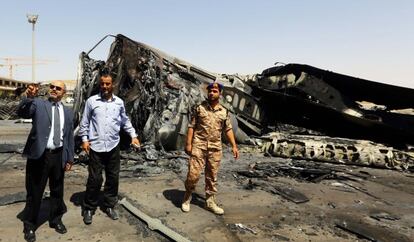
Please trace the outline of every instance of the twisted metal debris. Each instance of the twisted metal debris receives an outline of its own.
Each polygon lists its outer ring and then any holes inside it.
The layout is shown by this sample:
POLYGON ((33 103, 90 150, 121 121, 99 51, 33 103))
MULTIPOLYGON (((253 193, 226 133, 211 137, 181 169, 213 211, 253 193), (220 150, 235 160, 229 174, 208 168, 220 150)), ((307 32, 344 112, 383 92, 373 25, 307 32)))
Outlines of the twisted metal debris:
MULTIPOLYGON (((113 73, 115 86, 114 93, 123 99, 132 122, 137 131, 140 138, 144 141, 151 142, 162 148, 170 150, 179 149, 184 145, 188 119, 188 112, 194 104, 202 101, 205 96, 205 85, 217 79, 217 76, 211 75, 180 60, 168 56, 159 51, 121 36, 116 39, 112 46, 111 54, 105 65, 113 73)), ((74 109, 76 114, 76 121, 79 121, 87 97, 98 92, 98 77, 99 70, 102 66, 102 62, 91 59, 83 52, 80 59, 74 109)))
POLYGON ((311 160, 333 163, 367 166, 401 170, 414 169, 414 155, 407 152, 402 151, 373 142, 364 140, 356 140, 341 138, 335 138, 324 136, 317 136, 297 135, 278 133, 272 133, 267 136, 271 141, 265 142, 262 147, 262 151, 271 155, 280 157, 311 160))
POLYGON ((19 102, 15 100, 5 99, 1 100, 0 101, 0 120, 10 120, 17 119, 18 117, 16 111, 17 111, 17 107, 19 102))
POLYGON ((212 73, 139 42, 134 41, 122 35, 116 35, 106 62, 91 59, 88 55, 90 51, 80 55, 79 68, 74 107, 76 121, 79 122, 86 98, 98 92, 99 69, 108 68, 114 77, 114 93, 123 99, 132 122, 140 138, 145 142, 154 144, 158 149, 173 150, 183 149, 189 115, 192 106, 204 100, 206 96, 205 88, 208 83, 219 80, 224 86, 222 103, 230 112, 236 137, 238 143, 256 144, 259 139, 268 140, 269 136, 260 137, 269 132, 280 131, 282 127, 293 127, 305 134, 317 134, 322 136, 302 136, 288 135, 294 130, 288 130, 286 135, 279 134, 277 138, 264 146, 264 151, 276 156, 318 160, 328 162, 363 165, 404 170, 412 167, 412 154, 403 151, 414 139, 414 122, 413 103, 408 101, 414 94, 414 90, 365 80, 319 69, 308 65, 292 64, 277 66, 264 70, 261 74, 245 75, 212 73))

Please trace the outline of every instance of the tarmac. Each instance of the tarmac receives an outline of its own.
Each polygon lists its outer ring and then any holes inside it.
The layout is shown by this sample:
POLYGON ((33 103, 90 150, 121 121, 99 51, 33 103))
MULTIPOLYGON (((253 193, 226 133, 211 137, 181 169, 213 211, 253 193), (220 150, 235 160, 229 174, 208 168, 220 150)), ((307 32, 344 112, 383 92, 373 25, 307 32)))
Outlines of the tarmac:
MULTIPOLYGON (((217 216, 204 209, 204 182, 201 178, 193 196, 190 213, 184 213, 179 209, 184 190, 183 182, 187 171, 185 155, 169 161, 182 169, 170 169, 166 166, 161 166, 162 159, 145 163, 138 169, 130 171, 125 167, 137 164, 132 160, 122 160, 123 168, 120 180, 120 198, 125 198, 144 213, 152 218, 158 219, 166 226, 191 241, 414 241, 414 174, 405 172, 350 166, 339 166, 351 175, 348 179, 337 177, 322 180, 318 182, 309 182, 292 177, 279 175, 262 177, 241 175, 240 171, 247 170, 252 171, 257 164, 267 163, 276 165, 289 164, 292 160, 265 156, 250 147, 241 147, 241 158, 235 162, 226 146, 218 180, 219 186, 218 202, 225 210, 224 216, 217 216), (274 190, 269 190, 269 186, 274 188, 287 187, 306 196, 309 201, 296 203, 274 190), (156 167, 158 172, 148 172, 156 167)), ((68 210, 62 219, 69 232, 63 235, 57 233, 48 226, 47 217, 49 205, 46 192, 39 218, 39 226, 36 232, 37 241, 94 241, 98 242, 115 241, 171 241, 164 234, 156 230, 151 230, 144 221, 136 217, 120 205, 116 206, 120 214, 120 220, 112 221, 98 209, 91 225, 85 225, 82 221, 80 205, 84 194, 88 168, 82 164, 77 164, 65 175, 65 200, 68 210)), ((0 241, 23 241, 23 225, 19 218, 24 207, 24 199, 25 159, 19 154, 14 152, 0 153, 0 201, 8 204, 0 204, 0 241)), ((0 121, 0 144, 24 144, 31 124, 0 121)))

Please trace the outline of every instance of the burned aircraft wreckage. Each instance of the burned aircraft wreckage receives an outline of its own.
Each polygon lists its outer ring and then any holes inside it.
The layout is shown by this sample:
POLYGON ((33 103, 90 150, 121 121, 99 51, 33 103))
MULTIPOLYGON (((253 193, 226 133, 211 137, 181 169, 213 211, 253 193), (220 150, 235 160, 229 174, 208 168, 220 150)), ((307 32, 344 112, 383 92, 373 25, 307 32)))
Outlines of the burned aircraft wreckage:
POLYGON ((271 67, 260 74, 247 75, 229 74, 218 74, 206 71, 149 46, 132 40, 122 35, 117 35, 111 46, 107 61, 95 60, 89 57, 89 53, 81 53, 80 58, 74 108, 77 123, 80 120, 87 97, 97 93, 99 89, 99 73, 102 68, 108 68, 114 77, 114 93, 123 99, 132 122, 142 141, 156 145, 159 149, 172 150, 183 149, 191 107, 206 98, 206 85, 214 80, 224 84, 223 98, 220 103, 230 110, 236 137, 239 143, 260 145, 263 151, 271 155, 328 162, 362 165, 403 170, 414 168, 414 158, 412 145, 414 141, 414 104, 411 100, 414 95, 414 90, 365 80, 319 69, 308 65, 292 64, 271 67))

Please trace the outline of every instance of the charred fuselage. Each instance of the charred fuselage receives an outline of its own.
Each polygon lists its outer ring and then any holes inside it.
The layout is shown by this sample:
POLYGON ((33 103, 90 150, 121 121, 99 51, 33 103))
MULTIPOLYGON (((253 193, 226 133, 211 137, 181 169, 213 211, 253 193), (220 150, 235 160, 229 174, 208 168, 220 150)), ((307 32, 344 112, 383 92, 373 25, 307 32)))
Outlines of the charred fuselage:
POLYGON ((74 109, 77 121, 80 119, 86 98, 98 92, 99 69, 108 67, 114 77, 115 93, 125 101, 126 107, 134 126, 143 140, 161 146, 166 149, 181 149, 184 143, 191 107, 205 99, 206 95, 205 88, 209 82, 218 81, 224 85, 223 97, 221 103, 231 111, 238 142, 252 142, 252 134, 256 137, 272 131, 280 131, 288 124, 307 134, 313 133, 357 139, 367 139, 398 147, 404 147, 408 144, 412 144, 414 139, 414 104, 410 99, 414 94, 414 90, 374 82, 319 69, 308 65, 291 64, 269 68, 259 74, 243 75, 218 74, 206 71, 182 60, 168 55, 154 48, 132 40, 122 35, 117 35, 111 47, 109 58, 105 62, 91 59, 86 53, 81 53, 74 109))

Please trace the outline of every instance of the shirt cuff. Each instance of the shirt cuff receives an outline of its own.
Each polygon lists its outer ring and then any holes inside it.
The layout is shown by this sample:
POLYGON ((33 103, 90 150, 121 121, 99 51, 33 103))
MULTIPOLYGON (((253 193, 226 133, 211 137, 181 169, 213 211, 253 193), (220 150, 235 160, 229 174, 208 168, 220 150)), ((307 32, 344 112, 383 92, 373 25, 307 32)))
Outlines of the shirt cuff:
POLYGON ((88 140, 88 136, 82 136, 82 140, 83 142, 87 142, 88 140))

